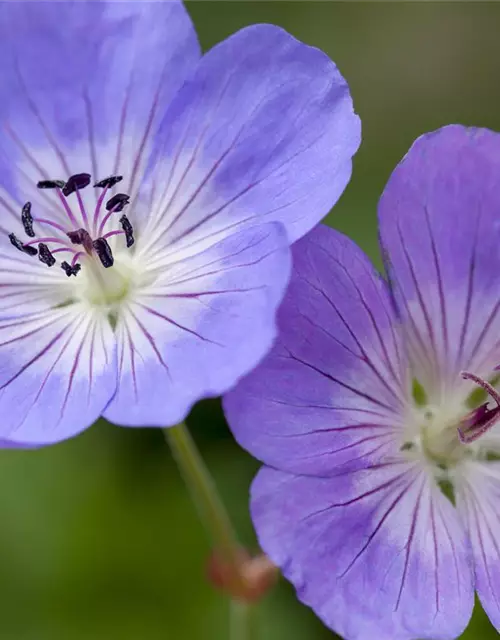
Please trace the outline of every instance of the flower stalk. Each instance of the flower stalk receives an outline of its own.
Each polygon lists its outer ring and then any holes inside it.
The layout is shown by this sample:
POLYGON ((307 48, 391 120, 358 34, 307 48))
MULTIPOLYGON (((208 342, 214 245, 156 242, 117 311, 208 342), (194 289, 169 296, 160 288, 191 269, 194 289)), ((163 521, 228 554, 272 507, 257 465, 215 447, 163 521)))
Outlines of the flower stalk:
POLYGON ((240 563, 241 550, 234 529, 211 476, 185 423, 180 423, 174 427, 164 429, 165 437, 193 500, 198 510, 200 518, 207 530, 217 551, 222 556, 229 567, 233 567, 236 574, 240 563))
POLYGON ((163 429, 165 437, 199 513, 200 518, 208 531, 215 549, 213 559, 216 565, 212 572, 223 573, 223 584, 219 583, 230 596, 231 600, 230 625, 230 640, 249 640, 251 636, 248 605, 242 596, 245 592, 245 574, 244 570, 246 555, 239 545, 235 531, 212 478, 203 460, 185 423, 180 423, 174 427, 163 429))
POLYGON ((254 640, 253 608, 247 603, 233 599, 230 604, 230 639, 241 640, 254 640))

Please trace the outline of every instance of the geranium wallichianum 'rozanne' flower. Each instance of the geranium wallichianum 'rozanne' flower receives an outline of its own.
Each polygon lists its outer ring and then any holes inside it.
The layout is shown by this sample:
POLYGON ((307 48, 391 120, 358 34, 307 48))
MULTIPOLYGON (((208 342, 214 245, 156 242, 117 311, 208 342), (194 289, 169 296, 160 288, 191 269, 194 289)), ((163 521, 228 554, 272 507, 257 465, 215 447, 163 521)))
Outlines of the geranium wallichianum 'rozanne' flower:
POLYGON ((231 426, 239 442, 266 463, 252 486, 252 515, 262 547, 295 586, 302 601, 310 605, 327 624, 349 640, 450 639, 460 636, 471 615, 475 590, 492 623, 500 630, 500 431, 496 385, 500 358, 500 179, 500 136, 490 131, 451 126, 420 138, 393 174, 381 199, 379 211, 380 234, 390 285, 377 274, 364 254, 349 239, 321 225, 293 247, 294 269, 291 284, 278 316, 279 340, 267 358, 225 398, 225 410, 231 426))
POLYGON ((79 433, 101 415, 123 425, 171 425, 183 419, 195 400, 223 393, 254 366, 270 346, 275 334, 275 312, 289 277, 289 245, 316 224, 340 196, 351 175, 351 157, 359 146, 360 130, 345 81, 325 54, 301 43, 276 26, 258 25, 240 31, 201 57, 195 31, 181 2, 86 2, 0 2, 0 150, 0 226, 3 233, 0 250, 0 434, 8 446, 45 444, 79 433))

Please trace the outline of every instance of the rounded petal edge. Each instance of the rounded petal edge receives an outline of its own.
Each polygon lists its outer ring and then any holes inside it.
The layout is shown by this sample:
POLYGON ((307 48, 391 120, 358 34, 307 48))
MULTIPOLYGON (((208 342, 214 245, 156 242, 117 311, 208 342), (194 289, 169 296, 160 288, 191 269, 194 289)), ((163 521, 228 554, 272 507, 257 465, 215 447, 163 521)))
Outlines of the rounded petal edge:
POLYGON ((470 619, 474 601, 473 577, 466 537, 453 506, 440 492, 426 472, 403 461, 340 474, 331 478, 296 476, 265 467, 260 470, 251 488, 251 513, 261 547, 295 587, 299 599, 316 613, 326 625, 348 640, 413 640, 417 638, 437 640, 452 640, 460 635, 470 619))
POLYGON ((271 25, 253 25, 238 32, 214 47, 201 60, 196 71, 177 94, 165 116, 158 143, 152 157, 152 181, 161 187, 155 201, 156 216, 150 222, 152 228, 160 224, 164 229, 164 242, 192 242, 205 235, 208 228, 213 232, 231 226, 277 221, 285 225, 290 242, 294 242, 318 223, 338 200, 351 175, 353 156, 360 144, 360 120, 354 112, 348 85, 333 62, 320 50, 302 43, 282 29, 271 25))

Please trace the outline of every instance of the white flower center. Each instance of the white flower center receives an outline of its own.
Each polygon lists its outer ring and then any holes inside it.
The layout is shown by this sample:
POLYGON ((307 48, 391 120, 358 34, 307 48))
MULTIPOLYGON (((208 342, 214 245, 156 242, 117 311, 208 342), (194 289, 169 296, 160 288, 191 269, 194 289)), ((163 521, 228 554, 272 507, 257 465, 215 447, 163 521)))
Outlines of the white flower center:
POLYGON ((123 176, 111 176, 94 183, 94 195, 91 191, 91 176, 87 172, 68 177, 68 181, 56 180, 43 180, 37 183, 38 189, 49 190, 55 195, 55 203, 60 206, 57 216, 44 215, 32 210, 32 202, 26 202, 22 209, 21 219, 25 234, 29 239, 26 243, 13 233, 8 237, 15 248, 36 259, 36 257, 49 268, 53 268, 58 262, 56 254, 60 253, 63 258, 59 264, 69 279, 67 289, 70 293, 64 305, 77 301, 83 302, 106 313, 113 326, 121 306, 127 303, 133 291, 147 283, 145 271, 139 268, 138 261, 128 249, 135 244, 133 227, 123 210, 129 205, 130 198, 128 194, 113 191, 123 176))
POLYGON ((471 447, 461 442, 459 437, 458 428, 463 417, 469 410, 462 402, 452 407, 430 407, 420 408, 418 419, 419 441, 421 450, 429 462, 438 466, 452 466, 471 453, 471 447))
POLYGON ((79 301, 93 310, 107 317, 113 329, 122 313, 140 290, 146 288, 155 281, 155 273, 147 270, 143 262, 137 259, 135 255, 125 251, 114 251, 114 265, 109 268, 104 268, 96 256, 86 256, 82 261, 82 268, 77 277, 71 279, 68 303, 79 301))
POLYGON ((88 302, 92 306, 98 306, 107 308, 111 311, 125 301, 136 284, 135 273, 132 262, 122 255, 118 254, 114 256, 114 265, 110 268, 104 268, 98 259, 94 256, 84 257, 82 271, 72 284, 75 291, 75 297, 88 302))
POLYGON ((481 415, 492 415, 495 422, 495 410, 485 409, 488 398, 477 391, 470 397, 459 395, 452 397, 448 397, 439 404, 432 404, 425 401, 415 402, 408 415, 406 434, 401 448, 412 460, 416 457, 425 461, 441 480, 444 471, 454 468, 462 461, 467 458, 485 455, 484 440, 478 439, 484 432, 479 430, 477 436, 474 435, 475 426, 467 432, 467 426, 476 424, 481 427, 481 415), (471 406, 478 407, 472 410, 471 406))

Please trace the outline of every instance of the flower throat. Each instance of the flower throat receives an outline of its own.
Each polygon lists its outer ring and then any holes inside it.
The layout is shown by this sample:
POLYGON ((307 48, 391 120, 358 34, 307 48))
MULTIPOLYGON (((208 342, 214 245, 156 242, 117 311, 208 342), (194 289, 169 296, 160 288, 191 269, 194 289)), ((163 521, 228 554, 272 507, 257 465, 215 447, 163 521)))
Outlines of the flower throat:
MULTIPOLYGON (((482 378, 472 373, 463 371, 461 377, 476 384, 478 389, 472 393, 467 403, 470 407, 470 411, 464 411, 460 417, 456 410, 447 415, 428 407, 425 391, 418 382, 414 381, 413 394, 414 401, 421 411, 421 418, 418 422, 420 435, 418 439, 421 448, 426 457, 442 468, 452 466, 466 456, 475 453, 470 447, 500 421, 500 395, 493 385, 482 378), (487 396, 487 400, 493 400, 495 404, 491 407, 489 402, 478 401, 478 391, 487 396)), ((413 450, 416 443, 410 440, 403 443, 402 450, 413 450)))

